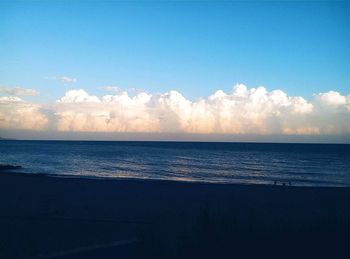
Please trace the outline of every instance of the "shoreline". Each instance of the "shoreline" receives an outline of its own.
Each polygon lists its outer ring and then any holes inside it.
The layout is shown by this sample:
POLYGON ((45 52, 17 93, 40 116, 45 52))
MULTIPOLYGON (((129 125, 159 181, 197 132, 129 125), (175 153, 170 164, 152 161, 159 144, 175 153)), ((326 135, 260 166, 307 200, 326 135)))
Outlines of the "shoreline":
POLYGON ((266 183, 254 183, 234 182, 214 181, 188 180, 180 180, 156 178, 150 178, 122 177, 118 176, 114 177, 110 176, 102 176, 82 175, 66 174, 44 173, 35 173, 17 172, 13 170, 0 170, 0 174, 10 174, 27 176, 40 177, 40 176, 45 177, 60 178, 89 180, 104 181, 126 181, 135 182, 139 181, 143 182, 161 182, 197 184, 210 185, 215 185, 252 186, 268 186, 280 187, 309 188, 349 188, 350 190, 350 185, 342 184, 334 185, 336 184, 320 185, 312 185, 300 184, 293 182, 289 180, 276 180, 276 184, 272 179, 270 184, 266 183))
POLYGON ((300 253, 323 254, 327 251, 337 253, 346 248, 347 237, 350 230, 350 187, 313 187, 201 183, 158 180, 102 179, 59 177, 21 173, 0 173, 0 258, 16 258, 46 256, 52 254, 66 254, 64 258, 86 258, 95 252, 98 259, 104 253, 111 257, 130 258, 139 258, 140 254, 155 258, 184 258, 191 257, 211 258, 215 256, 227 257, 234 248, 236 254, 255 256, 257 252, 267 255, 272 251, 296 255, 300 253), (124 240, 139 240, 125 246, 108 246, 108 244, 120 244, 124 240), (81 251, 74 253, 70 255, 68 251, 81 251))

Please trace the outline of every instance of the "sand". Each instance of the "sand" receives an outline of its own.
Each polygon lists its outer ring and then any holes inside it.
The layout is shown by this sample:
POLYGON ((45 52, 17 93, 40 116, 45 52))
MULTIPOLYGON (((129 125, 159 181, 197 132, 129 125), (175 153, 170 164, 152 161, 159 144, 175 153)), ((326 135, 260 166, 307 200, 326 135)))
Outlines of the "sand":
POLYGON ((272 185, 238 185, 187 183, 166 181, 136 180, 104 180, 77 178, 50 177, 43 175, 35 175, 11 173, 0 173, 0 258, 215 258, 235 258, 265 256, 280 258, 325 255, 329 254, 334 258, 347 250, 350 233, 350 188, 276 186, 272 185))

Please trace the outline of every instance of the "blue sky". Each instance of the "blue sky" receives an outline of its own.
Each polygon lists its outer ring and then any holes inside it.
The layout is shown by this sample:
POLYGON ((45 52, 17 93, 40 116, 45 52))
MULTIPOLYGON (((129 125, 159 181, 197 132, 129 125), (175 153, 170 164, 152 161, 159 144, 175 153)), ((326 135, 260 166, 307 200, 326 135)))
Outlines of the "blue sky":
POLYGON ((349 2, 182 2, 104 2, 34 1, 13 2, 0 2, 0 85, 37 89, 41 95, 25 98, 39 102, 50 102, 63 96, 67 90, 83 88, 90 94, 102 95, 106 93, 98 88, 108 85, 114 85, 124 88, 139 88, 151 93, 165 92, 174 88, 190 99, 207 96, 219 89, 229 92, 237 81, 253 87, 264 85, 270 90, 280 89, 292 96, 296 95, 310 98, 312 94, 332 90, 345 94, 350 93, 350 6, 349 2), (76 83, 66 85, 47 77, 68 76, 78 79, 76 83))

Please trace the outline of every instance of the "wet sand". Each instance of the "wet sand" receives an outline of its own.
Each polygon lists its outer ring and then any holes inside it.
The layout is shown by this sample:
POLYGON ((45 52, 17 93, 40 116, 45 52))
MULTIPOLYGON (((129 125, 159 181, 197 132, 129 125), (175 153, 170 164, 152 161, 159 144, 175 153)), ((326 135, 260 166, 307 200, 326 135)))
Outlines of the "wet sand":
POLYGON ((74 178, 66 178, 10 173, 0 173, 0 258, 214 258, 235 258, 265 256, 278 258, 295 257, 312 257, 320 255, 338 256, 347 250, 350 233, 350 188, 276 186, 272 185, 237 185, 186 183, 166 181, 134 180, 105 180, 74 178))

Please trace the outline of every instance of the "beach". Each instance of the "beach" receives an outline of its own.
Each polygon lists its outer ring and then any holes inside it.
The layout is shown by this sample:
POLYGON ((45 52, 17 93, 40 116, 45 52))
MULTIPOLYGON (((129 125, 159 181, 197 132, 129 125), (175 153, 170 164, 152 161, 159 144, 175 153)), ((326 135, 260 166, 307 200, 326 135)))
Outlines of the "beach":
POLYGON ((342 187, 304 187, 264 185, 212 184, 184 182, 122 179, 93 179, 73 177, 62 177, 4 172, 0 174, 0 258, 214 258, 230 258, 246 256, 264 256, 284 258, 289 256, 324 255, 328 253, 334 257, 346 251, 350 227, 350 188, 342 187))

